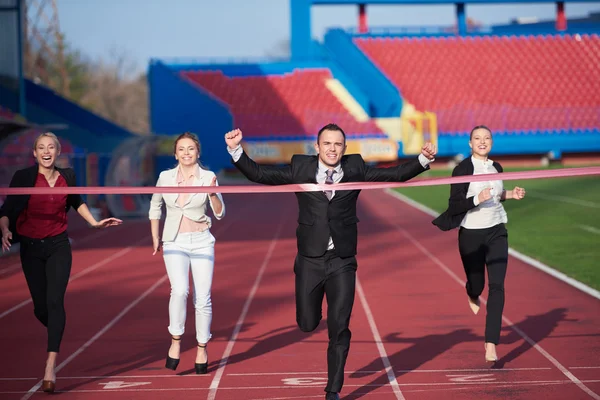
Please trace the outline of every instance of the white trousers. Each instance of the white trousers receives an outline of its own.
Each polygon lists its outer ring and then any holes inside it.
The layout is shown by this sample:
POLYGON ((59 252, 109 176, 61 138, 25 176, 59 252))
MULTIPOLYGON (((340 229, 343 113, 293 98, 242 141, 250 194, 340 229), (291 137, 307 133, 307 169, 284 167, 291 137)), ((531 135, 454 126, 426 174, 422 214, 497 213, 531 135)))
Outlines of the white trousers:
POLYGON ((211 337, 210 331, 212 318, 211 290, 214 265, 214 250, 215 238, 209 230, 201 232, 179 233, 173 242, 163 242, 163 256, 171 286, 171 290, 169 306, 169 323, 168 330, 171 335, 182 335, 185 330, 187 299, 189 291, 189 271, 191 266, 194 288, 193 300, 195 311, 196 339, 198 343, 207 343, 211 337))

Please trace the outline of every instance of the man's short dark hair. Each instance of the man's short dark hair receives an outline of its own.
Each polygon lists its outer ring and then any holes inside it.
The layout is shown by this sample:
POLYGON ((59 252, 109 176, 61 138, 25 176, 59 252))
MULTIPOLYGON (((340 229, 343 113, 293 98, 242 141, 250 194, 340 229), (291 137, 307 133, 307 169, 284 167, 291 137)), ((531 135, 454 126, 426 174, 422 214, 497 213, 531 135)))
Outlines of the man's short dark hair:
POLYGON ((318 133, 317 139, 317 143, 318 143, 321 135, 325 130, 337 131, 341 132, 344 138, 344 141, 346 141, 346 135, 342 128, 338 126, 339 125, 333 123, 329 123, 320 129, 318 133))

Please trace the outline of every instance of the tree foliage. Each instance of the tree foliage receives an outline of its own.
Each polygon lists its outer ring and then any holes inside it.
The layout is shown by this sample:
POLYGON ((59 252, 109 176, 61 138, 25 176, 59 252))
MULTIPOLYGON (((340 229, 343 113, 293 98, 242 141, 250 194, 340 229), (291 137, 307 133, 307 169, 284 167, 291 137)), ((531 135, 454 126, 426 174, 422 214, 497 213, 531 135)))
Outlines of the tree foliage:
POLYGON ((50 88, 62 96, 100 116, 135 133, 145 134, 149 132, 147 96, 148 92, 146 74, 136 73, 136 66, 125 51, 112 50, 107 58, 92 59, 62 40, 63 45, 52 44, 41 46, 29 45, 25 56, 26 76, 35 82, 50 88))

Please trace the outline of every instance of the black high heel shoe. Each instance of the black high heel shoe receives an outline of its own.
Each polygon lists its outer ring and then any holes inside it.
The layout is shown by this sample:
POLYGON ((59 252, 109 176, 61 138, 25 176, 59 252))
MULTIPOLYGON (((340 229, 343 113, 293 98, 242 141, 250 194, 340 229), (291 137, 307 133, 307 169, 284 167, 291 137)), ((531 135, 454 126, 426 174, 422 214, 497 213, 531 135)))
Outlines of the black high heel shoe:
MULTIPOLYGON (((177 359, 167 356, 165 367, 174 371, 177 369, 180 360, 178 357, 177 359)), ((177 341, 181 340, 181 337, 177 338, 172 337, 172 339, 177 341)))
MULTIPOLYGON (((196 374, 207 374, 208 372, 208 354, 206 350, 207 358, 207 359, 205 363, 195 363, 195 370, 196 374)), ((202 345, 198 344, 198 347, 202 348, 206 348, 207 347, 206 343, 205 345, 202 345)))

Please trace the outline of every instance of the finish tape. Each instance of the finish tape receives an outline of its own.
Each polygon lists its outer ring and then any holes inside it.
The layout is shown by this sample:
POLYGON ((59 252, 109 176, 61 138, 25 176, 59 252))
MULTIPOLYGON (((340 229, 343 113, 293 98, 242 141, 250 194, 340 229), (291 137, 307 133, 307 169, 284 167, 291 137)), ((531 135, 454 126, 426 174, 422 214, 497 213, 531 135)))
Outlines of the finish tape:
MULTIPOLYGON (((207 186, 187 186, 183 187, 173 186, 130 186, 124 187, 114 186, 42 188, 36 187, 8 187, 0 188, 0 195, 58 194, 112 194, 197 193, 272 193, 305 192, 331 190, 332 185, 307 183, 305 184, 266 185, 247 184, 243 185, 207 186)), ((510 172, 437 178, 414 179, 407 182, 350 182, 334 184, 336 190, 365 190, 407 187, 430 186, 497 180, 521 180, 600 175, 600 167, 584 167, 580 168, 571 168, 510 172)))

